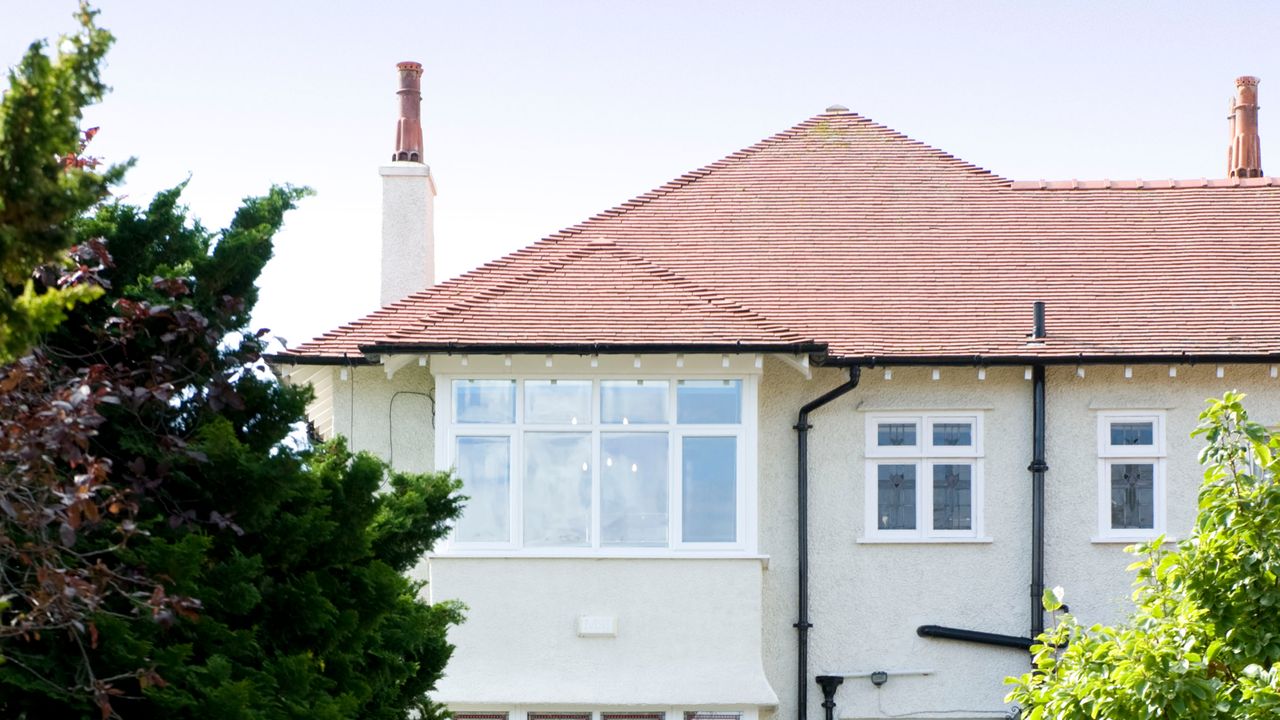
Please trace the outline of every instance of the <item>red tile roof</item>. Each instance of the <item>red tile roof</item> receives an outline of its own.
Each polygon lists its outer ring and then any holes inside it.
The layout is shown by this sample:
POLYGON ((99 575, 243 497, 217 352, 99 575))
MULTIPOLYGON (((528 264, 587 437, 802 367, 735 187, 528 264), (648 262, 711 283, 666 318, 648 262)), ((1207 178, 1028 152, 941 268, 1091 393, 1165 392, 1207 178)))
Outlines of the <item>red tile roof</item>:
POLYGON ((1011 182, 845 110, 814 118, 496 261, 405 299, 281 355, 279 359, 316 360, 396 350, 540 351, 551 346, 600 352, 676 348, 825 351, 835 357, 864 361, 955 359, 976 361, 1280 357, 1280 178, 1182 181, 1011 182), (1048 336, 1042 344, 1027 343, 1034 300, 1046 302, 1048 336))

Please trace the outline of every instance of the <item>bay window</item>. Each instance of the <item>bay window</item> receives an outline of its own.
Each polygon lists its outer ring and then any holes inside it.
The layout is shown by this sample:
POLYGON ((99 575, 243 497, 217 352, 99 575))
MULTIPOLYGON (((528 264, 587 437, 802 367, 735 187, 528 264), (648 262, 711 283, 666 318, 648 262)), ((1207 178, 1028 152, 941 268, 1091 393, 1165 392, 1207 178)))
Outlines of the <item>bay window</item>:
POLYGON ((451 540, 456 550, 552 552, 559 554, 640 554, 657 551, 741 551, 751 548, 754 523, 748 511, 748 439, 754 440, 754 376, 702 378, 658 377, 631 378, 438 378, 451 397, 445 422, 445 465, 454 467, 469 498, 451 540))
POLYGON ((981 486, 983 463, 981 415, 977 413, 935 414, 912 413, 870 414, 866 420, 865 523, 864 541, 964 540, 981 536, 981 486))

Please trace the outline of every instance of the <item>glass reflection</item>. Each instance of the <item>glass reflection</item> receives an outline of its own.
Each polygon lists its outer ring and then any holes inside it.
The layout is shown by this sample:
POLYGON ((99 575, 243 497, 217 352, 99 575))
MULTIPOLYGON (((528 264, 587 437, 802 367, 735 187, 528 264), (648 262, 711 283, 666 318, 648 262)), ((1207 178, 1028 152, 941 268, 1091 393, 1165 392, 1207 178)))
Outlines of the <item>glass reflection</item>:
POLYGON ((601 422, 611 424, 659 424, 668 422, 668 403, 669 383, 665 381, 646 380, 642 381, 601 381, 601 422))
POLYGON ((683 439, 682 456, 682 533, 684 542, 732 542, 736 540, 736 437, 687 437, 683 439))
POLYGON ((1111 446, 1148 446, 1153 445, 1154 430, 1152 422, 1112 422, 1110 426, 1111 446))
POLYGON ((967 464, 939 464, 933 466, 933 529, 938 530, 972 530, 972 466, 967 464))
POLYGON ((878 528, 884 530, 916 529, 916 466, 907 464, 882 464, 877 467, 878 528))
POLYGON ((524 386, 525 422, 529 424, 555 424, 570 425, 589 424, 592 392, 592 383, 588 380, 527 380, 524 386))
POLYGON ((1150 464, 1113 464, 1111 468, 1111 483, 1112 529, 1154 529, 1154 466, 1150 464))
POLYGON ((741 408, 741 380, 680 380, 677 385, 677 422, 683 424, 735 424, 740 422, 741 408))
POLYGON ((463 494, 468 496, 463 512, 456 525, 456 538, 462 542, 509 542, 510 486, 510 445, 508 437, 458 437, 456 471, 463 484, 463 494))
POLYGON ((933 445, 937 447, 969 447, 973 445, 972 434, 972 425, 967 422, 936 422, 932 426, 933 445))
POLYGON ((527 433, 524 438, 525 472, 523 492, 524 518, 524 544, 530 546, 582 546, 590 544, 591 483, 590 462, 591 454, 590 435, 585 433, 527 433))
POLYGON ((911 422, 895 422, 893 423, 879 423, 877 427, 877 445, 883 447, 894 447, 899 446, 908 447, 916 445, 916 425, 911 422))
POLYGON ((515 380, 455 380, 454 386, 456 423, 513 423, 515 419, 515 380))
POLYGON ((668 543, 668 437, 666 433, 601 434, 601 448, 604 464, 601 470, 601 543, 607 546, 665 547, 668 543))

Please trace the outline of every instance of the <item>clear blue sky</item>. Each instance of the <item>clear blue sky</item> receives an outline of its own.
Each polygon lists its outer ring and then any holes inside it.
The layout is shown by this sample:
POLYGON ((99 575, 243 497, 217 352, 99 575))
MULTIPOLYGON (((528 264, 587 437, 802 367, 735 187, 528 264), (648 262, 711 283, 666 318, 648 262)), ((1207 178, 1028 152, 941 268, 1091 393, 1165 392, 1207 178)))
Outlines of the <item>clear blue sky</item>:
MULTIPOLYGON (((380 186, 376 167, 390 157, 394 135, 396 61, 423 62, 426 158, 438 182, 436 234, 439 277, 453 276, 839 104, 1006 177, 1017 179, 1220 177, 1225 174, 1226 110, 1238 74, 1260 75, 1264 168, 1280 169, 1280 2, 1125 2, 586 2, 388 2, 100 0, 101 24, 118 35, 105 76, 115 90, 86 120, 103 128, 92 151, 109 159, 138 158, 124 192, 139 202, 191 175, 187 202, 209 227, 222 227, 240 198, 280 181, 308 185, 318 192, 290 217, 266 274, 256 322, 297 343, 376 306, 380 186)), ((73 0, 0 0, 0 61, 11 67, 30 41, 72 29, 73 0)))

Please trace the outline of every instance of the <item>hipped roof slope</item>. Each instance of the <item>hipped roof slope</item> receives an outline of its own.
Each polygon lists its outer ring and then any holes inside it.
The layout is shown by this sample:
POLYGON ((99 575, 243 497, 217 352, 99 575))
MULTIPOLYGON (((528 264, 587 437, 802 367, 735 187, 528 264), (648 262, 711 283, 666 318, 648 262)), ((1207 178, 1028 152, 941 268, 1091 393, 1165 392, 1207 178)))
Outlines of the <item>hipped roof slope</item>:
POLYGON ((639 347, 819 351, 852 361, 1075 359, 1280 356, 1280 178, 1173 182, 1011 182, 853 113, 835 109, 459 277, 437 285, 280 355, 280 360, 321 361, 392 351, 536 351, 550 346, 607 352, 639 347), (1029 343, 1032 301, 1046 302, 1049 337, 1029 343))

